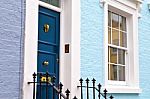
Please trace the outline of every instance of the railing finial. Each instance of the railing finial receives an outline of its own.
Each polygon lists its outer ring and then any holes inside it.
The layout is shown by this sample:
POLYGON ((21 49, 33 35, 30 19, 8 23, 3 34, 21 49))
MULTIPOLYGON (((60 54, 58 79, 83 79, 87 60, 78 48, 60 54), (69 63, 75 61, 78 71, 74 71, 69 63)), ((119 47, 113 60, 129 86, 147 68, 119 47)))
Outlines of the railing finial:
POLYGON ((115 98, 111 95, 110 98, 111 99, 115 98))
POLYGON ((65 91, 67 99, 69 99, 69 97, 70 91, 68 89, 65 91))

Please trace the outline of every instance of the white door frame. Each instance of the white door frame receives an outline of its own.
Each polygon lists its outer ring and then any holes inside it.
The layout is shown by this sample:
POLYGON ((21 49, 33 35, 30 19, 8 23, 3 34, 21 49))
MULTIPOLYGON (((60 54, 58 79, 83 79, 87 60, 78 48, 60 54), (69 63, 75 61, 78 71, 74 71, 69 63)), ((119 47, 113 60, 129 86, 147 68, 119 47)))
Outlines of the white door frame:
POLYGON ((49 9, 56 10, 54 11, 60 12, 60 67, 60 80, 64 85, 64 92, 67 87, 71 92, 71 98, 75 95, 79 97, 79 89, 77 89, 77 85, 79 84, 80 74, 80 0, 61 0, 61 8, 58 8, 48 4, 42 2, 38 0, 26 0, 26 6, 25 25, 25 30, 24 59, 24 69, 23 88, 23 99, 32 99, 33 90, 32 85, 27 84, 27 82, 32 81, 33 81, 32 74, 37 71, 37 49, 38 41, 38 11, 39 5, 43 6, 49 9), (70 46, 70 53, 65 53, 65 44, 69 44, 70 46))

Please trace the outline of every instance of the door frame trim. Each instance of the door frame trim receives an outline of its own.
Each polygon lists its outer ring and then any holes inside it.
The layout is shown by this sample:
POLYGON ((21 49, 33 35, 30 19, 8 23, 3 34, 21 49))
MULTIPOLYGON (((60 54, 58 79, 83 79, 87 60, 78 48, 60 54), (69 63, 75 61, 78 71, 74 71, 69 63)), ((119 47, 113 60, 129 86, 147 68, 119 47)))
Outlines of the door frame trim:
POLYGON ((28 85, 27 82, 32 81, 32 75, 36 70, 37 72, 37 51, 38 31, 38 9, 39 5, 43 6, 56 11, 59 12, 60 12, 60 62, 59 66, 60 68, 59 79, 64 85, 64 89, 69 88, 73 95, 79 96, 79 90, 77 87, 78 83, 79 85, 80 73, 80 0, 61 0, 61 8, 58 8, 48 4, 42 2, 38 0, 26 0, 26 4, 25 27, 25 35, 24 54, 24 65, 23 84, 23 93, 22 95, 23 99, 31 99, 33 90, 32 85, 28 85), (70 53, 64 53, 64 46, 65 44, 69 44, 70 46, 70 53))

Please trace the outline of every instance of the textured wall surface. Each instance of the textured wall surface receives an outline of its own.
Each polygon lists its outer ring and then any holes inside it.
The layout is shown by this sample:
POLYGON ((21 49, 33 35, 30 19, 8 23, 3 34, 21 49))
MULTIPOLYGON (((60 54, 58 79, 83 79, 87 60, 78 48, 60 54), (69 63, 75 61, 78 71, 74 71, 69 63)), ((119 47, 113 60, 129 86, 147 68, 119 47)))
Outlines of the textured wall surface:
MULTIPOLYGON (((97 79, 98 81, 103 83, 104 81, 104 53, 103 55, 104 49, 104 45, 103 47, 104 41, 104 34, 103 29, 104 25, 103 16, 104 11, 102 10, 104 9, 99 6, 99 0, 81 0, 81 77, 85 78, 87 77, 91 78, 93 77, 97 79)), ((150 91, 150 84, 149 86, 150 78, 149 80, 150 74, 150 68, 149 64, 150 60, 150 42, 149 44, 150 38, 150 11, 148 11, 148 9, 147 4, 149 0, 144 0, 143 5, 142 3, 141 16, 142 16, 139 20, 139 29, 138 27, 139 33, 139 53, 140 79, 140 88, 142 89, 142 93, 138 94, 114 94, 115 98, 116 99, 149 99, 150 91)))
POLYGON ((24 4, 23 0, 0 0, 0 99, 21 99, 21 92, 22 84, 21 86, 22 80, 22 62, 23 57, 22 56, 23 42, 23 38, 22 34, 24 29, 24 9, 24 4))
MULTIPOLYGON (((103 33, 103 10, 99 5, 99 0, 81 0, 81 75, 84 79, 84 77, 88 77, 103 78, 102 73, 103 75, 103 71, 100 70, 103 68, 103 33)), ((99 81, 101 80, 99 79, 98 79, 99 81)))

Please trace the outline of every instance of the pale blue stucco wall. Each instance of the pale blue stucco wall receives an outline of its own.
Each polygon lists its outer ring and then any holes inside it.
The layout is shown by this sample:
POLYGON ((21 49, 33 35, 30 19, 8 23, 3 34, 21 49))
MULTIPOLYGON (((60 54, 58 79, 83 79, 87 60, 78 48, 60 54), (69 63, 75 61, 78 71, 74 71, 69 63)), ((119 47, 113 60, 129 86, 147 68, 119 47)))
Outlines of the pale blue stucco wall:
MULTIPOLYGON (((93 78, 93 77, 103 84, 104 82, 104 44, 104 31, 103 33, 104 22, 103 13, 104 15, 103 7, 102 9, 99 5, 99 0, 81 0, 81 77, 86 78, 86 77, 93 78)), ((139 29, 138 27, 139 33, 139 53, 140 79, 140 88, 142 89, 142 93, 138 94, 113 94, 115 97, 115 99, 149 99, 150 97, 150 84, 149 86, 150 78, 150 68, 149 64, 150 60, 150 17, 150 11, 148 11, 147 2, 148 4, 149 0, 144 0, 141 11, 141 17, 139 20, 139 29)))
POLYGON ((22 76, 23 52, 23 44, 24 18, 24 0, 0 0, 0 99, 21 99, 22 91, 21 92, 22 86, 22 76))

